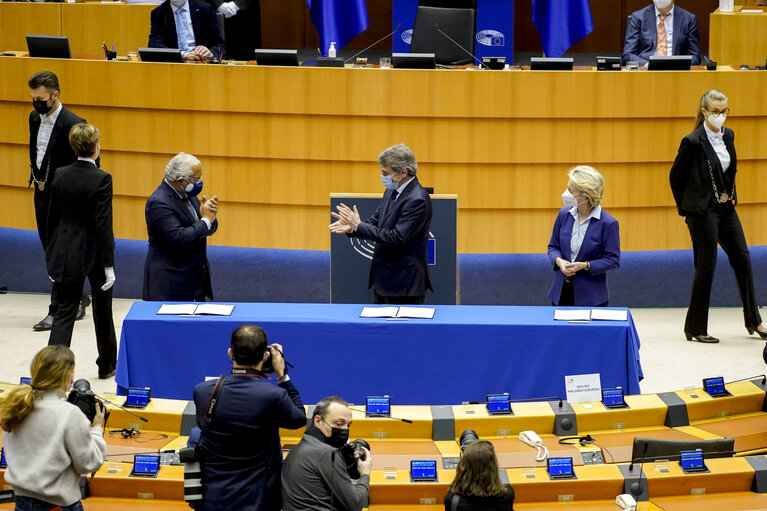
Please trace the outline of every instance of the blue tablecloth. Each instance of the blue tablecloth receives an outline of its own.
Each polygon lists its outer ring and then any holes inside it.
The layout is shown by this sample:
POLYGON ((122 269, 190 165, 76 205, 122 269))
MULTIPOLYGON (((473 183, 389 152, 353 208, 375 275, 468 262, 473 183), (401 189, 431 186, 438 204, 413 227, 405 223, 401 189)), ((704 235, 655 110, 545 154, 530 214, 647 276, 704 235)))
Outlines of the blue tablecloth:
POLYGON ((128 387, 151 387, 153 397, 191 399, 193 386, 207 377, 229 372, 232 366, 227 354, 231 332, 241 323, 252 322, 266 329, 270 342, 282 343, 287 360, 296 366, 289 373, 305 403, 315 403, 322 397, 335 394, 360 404, 366 395, 390 394, 393 404, 458 404, 464 401, 483 401, 486 394, 509 392, 513 399, 558 395, 565 397, 565 375, 600 373, 603 387, 623 386, 627 394, 638 394, 642 373, 639 357, 640 342, 630 313, 626 322, 595 321, 588 323, 570 323, 553 320, 553 307, 489 306, 437 306, 434 319, 391 320, 358 318, 363 305, 323 304, 237 303, 231 316, 210 316, 192 317, 156 315, 160 302, 135 302, 124 321, 120 342, 116 380, 120 394, 128 387))

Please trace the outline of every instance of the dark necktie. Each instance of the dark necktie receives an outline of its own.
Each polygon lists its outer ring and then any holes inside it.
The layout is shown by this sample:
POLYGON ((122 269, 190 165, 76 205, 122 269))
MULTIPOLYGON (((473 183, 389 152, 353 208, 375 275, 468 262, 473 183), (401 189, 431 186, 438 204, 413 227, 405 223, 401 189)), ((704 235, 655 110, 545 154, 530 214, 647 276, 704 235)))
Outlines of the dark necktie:
POLYGON ((190 212, 195 220, 199 219, 197 212, 196 212, 194 207, 188 197, 183 199, 187 208, 190 212))

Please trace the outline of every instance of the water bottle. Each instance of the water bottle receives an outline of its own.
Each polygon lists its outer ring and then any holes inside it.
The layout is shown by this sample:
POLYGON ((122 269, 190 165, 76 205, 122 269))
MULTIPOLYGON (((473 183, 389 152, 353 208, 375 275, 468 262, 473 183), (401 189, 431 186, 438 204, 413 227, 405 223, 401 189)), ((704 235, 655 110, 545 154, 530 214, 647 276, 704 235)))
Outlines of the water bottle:
POLYGON ((336 49, 335 42, 331 42, 330 45, 328 52, 328 57, 333 58, 337 57, 336 56, 336 49))
POLYGON ((722 12, 733 12, 734 8, 734 0, 720 0, 719 3, 719 11, 722 12))

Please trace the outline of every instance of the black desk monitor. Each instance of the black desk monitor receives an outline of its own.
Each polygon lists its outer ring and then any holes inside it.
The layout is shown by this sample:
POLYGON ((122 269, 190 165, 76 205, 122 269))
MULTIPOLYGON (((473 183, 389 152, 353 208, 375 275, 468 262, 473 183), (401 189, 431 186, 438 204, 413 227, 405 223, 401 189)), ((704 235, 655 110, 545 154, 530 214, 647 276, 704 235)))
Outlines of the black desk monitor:
POLYGON ((130 475, 133 477, 147 477, 152 478, 157 477, 159 470, 160 455, 140 455, 136 454, 134 457, 134 468, 130 475))
POLYGON ((710 472, 704 462, 703 454, 701 450, 693 450, 689 451, 680 451, 680 466, 684 473, 701 473, 710 472))
POLYGON ((255 59, 258 65, 269 66, 298 66, 298 50, 280 49, 255 49, 255 59))
POLYGON ((703 379, 703 385, 704 391, 712 397, 716 398, 725 397, 731 396, 731 394, 726 390, 723 377, 715 377, 703 379))
POLYGON ((532 57, 530 66, 532 70, 573 70, 573 58, 550 58, 532 57))
POLYGON ((597 56, 596 59, 597 66, 597 70, 602 71, 621 71, 621 58, 612 56, 597 56))
POLYGON ((652 71, 661 70, 690 70, 692 65, 692 55, 680 55, 678 56, 650 56, 648 66, 648 70, 652 71))
POLYGON ((573 479, 577 478, 574 472, 572 457, 559 457, 555 458, 547 458, 547 472, 551 480, 560 479, 573 479))
POLYGON ((148 388, 136 388, 130 387, 127 391, 127 398, 123 406, 124 408, 145 409, 151 400, 151 390, 148 388))
POLYGON ((435 53, 392 53, 392 64, 394 68, 405 69, 435 69, 435 53))
POLYGON ((64 36, 32 35, 26 35, 27 46, 30 57, 55 58, 71 58, 71 54, 68 37, 64 36))
POLYGON ((410 473, 412 482, 437 482, 438 480, 436 461, 430 460, 411 460, 410 465, 411 463, 410 473))
POLYGON ((609 409, 622 408, 628 408, 628 406, 625 402, 624 397, 624 392, 622 388, 614 388, 610 389, 602 389, 602 401, 605 407, 609 409))
POLYGON ((488 394, 486 397, 486 404, 489 415, 508 415, 513 414, 510 404, 510 394, 488 394))
POLYGON ((366 396, 366 405, 365 409, 366 413, 366 417, 389 417, 391 413, 390 408, 390 396, 366 396))
POLYGON ((181 50, 170 48, 139 48, 138 51, 142 62, 151 62, 174 63, 182 63, 183 61, 181 50))

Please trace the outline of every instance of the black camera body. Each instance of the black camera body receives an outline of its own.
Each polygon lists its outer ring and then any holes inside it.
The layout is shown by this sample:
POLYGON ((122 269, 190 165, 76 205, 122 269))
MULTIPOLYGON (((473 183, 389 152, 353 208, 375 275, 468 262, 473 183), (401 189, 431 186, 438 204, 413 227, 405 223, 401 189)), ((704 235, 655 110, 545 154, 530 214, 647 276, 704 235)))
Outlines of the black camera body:
POLYGON ((75 382, 68 396, 67 401, 78 407, 86 416, 90 422, 92 422, 97 412, 97 402, 103 409, 104 403, 96 397, 91 390, 89 382, 83 379, 80 379, 75 382))
MULTIPOLYGON (((266 348, 267 353, 269 353, 269 357, 263 362, 261 370, 264 373, 268 374, 272 374, 275 372, 273 366, 273 359, 272 361, 271 351, 274 346, 269 344, 266 348)), ((287 374, 289 367, 293 366, 285 360, 285 373, 287 374)), ((281 350, 279 354, 282 354, 281 350)))
POLYGON ((369 443, 363 439, 357 439, 344 445, 338 449, 342 456, 350 478, 355 480, 360 478, 360 474, 357 467, 357 460, 359 459, 363 461, 366 459, 366 454, 362 447, 366 448, 369 452, 370 448, 369 443))

